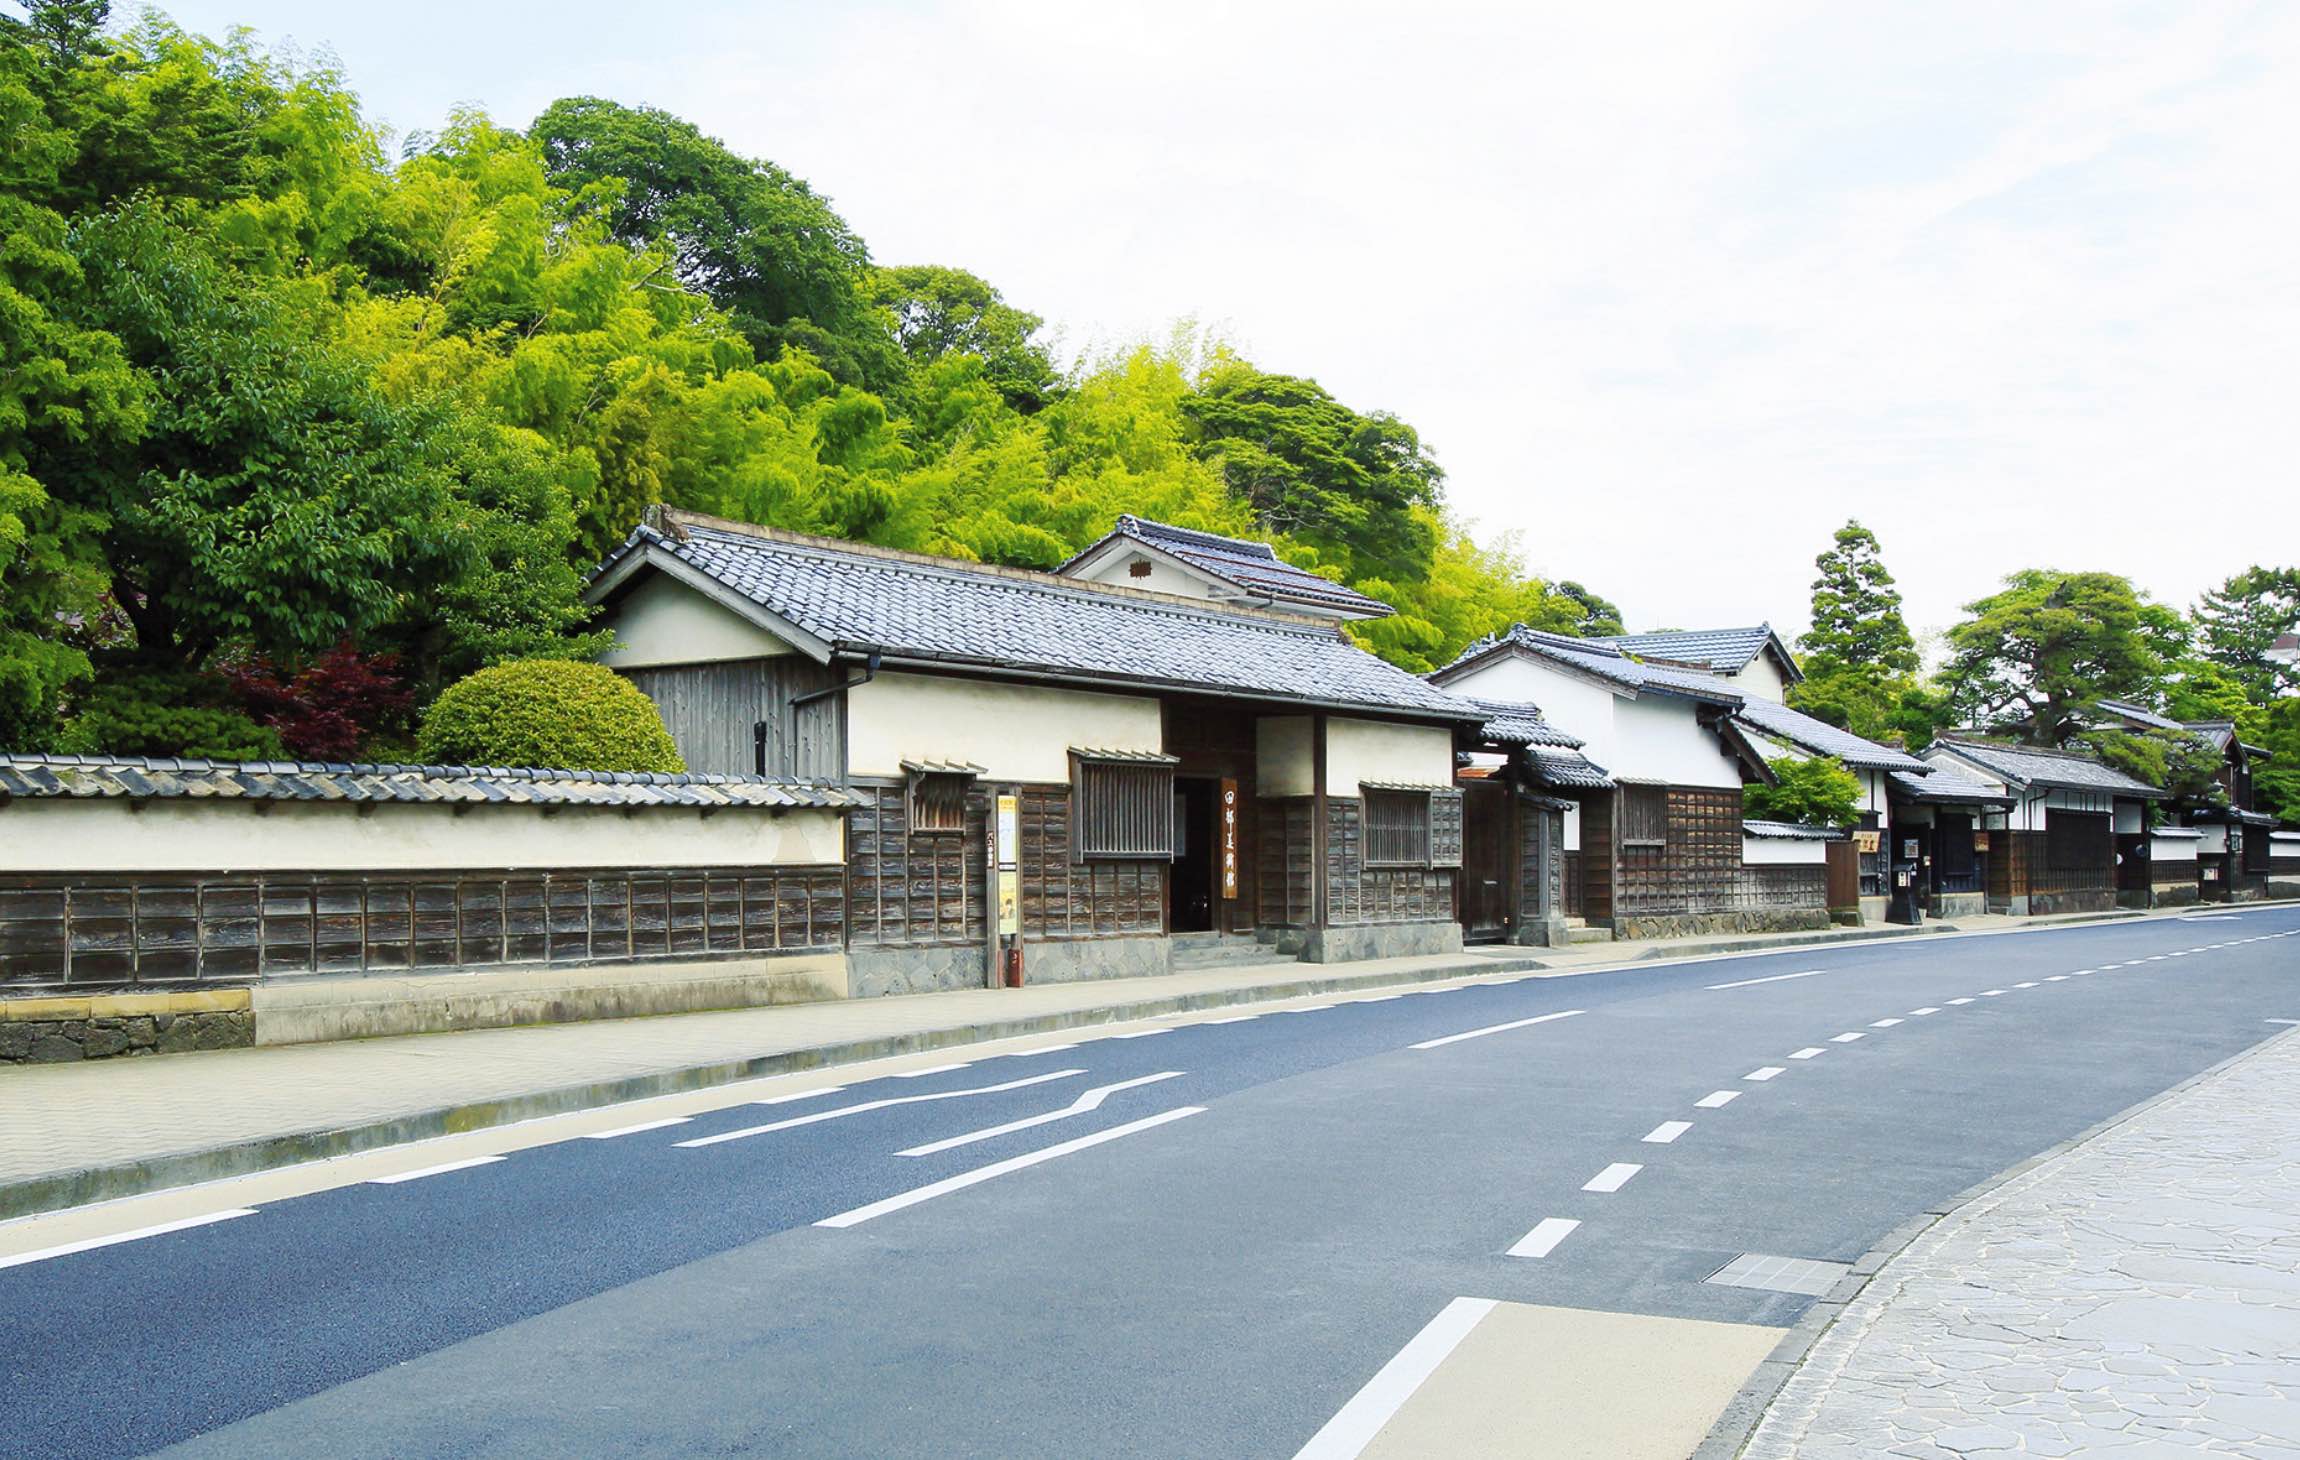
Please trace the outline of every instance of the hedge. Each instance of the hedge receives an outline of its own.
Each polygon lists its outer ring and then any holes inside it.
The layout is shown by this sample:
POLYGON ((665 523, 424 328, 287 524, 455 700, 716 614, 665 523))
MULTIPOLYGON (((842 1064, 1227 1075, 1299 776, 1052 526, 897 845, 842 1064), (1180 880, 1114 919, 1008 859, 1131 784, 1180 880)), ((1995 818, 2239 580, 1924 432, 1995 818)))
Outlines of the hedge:
POLYGON ((629 681, 601 665, 564 660, 524 660, 483 668, 448 686, 426 711, 416 745, 426 763, 602 771, 682 772, 686 767, 654 703, 629 681))

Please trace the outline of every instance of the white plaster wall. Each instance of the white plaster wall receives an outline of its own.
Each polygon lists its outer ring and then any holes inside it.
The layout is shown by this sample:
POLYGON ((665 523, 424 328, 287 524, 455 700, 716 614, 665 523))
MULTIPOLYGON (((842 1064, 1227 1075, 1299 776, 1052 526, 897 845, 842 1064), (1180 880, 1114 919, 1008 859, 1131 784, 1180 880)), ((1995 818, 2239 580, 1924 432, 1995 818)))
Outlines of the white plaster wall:
POLYGON ((2271 856, 2277 858, 2300 856, 2300 833, 2271 832, 2271 856))
POLYGON ((1738 764, 1725 753, 1717 736, 1698 722, 1695 702, 1672 696, 1649 694, 1632 701, 1619 701, 1615 708, 1617 740, 1613 760, 1600 762, 1618 777, 1688 786, 1737 788, 1743 784, 1738 764))
POLYGON ((1794 840, 1750 837, 1744 836, 1744 863, 1748 865, 1819 865, 1825 863, 1827 842, 1815 840, 1794 840))
POLYGON ((1573 802, 1562 815, 1563 827, 1563 849, 1567 851, 1581 851, 1581 810, 1579 802, 1573 802))
POLYGON ((1787 683, 1785 677, 1769 655, 1762 652, 1739 672, 1727 678, 1741 693, 1777 702, 1784 700, 1787 683))
POLYGON ((1314 722, 1311 716, 1263 716, 1256 722, 1256 794, 1271 797, 1297 797, 1315 795, 1315 771, 1313 741, 1314 722))
POLYGON ((2194 862, 2198 857, 2199 843, 2195 838, 2182 837, 2170 838, 2158 836, 2151 838, 2151 858, 2157 862, 2181 861, 2194 862))
POLYGON ((1863 792, 1860 809, 1866 812, 1874 812, 1882 816, 1888 812, 1887 773, 1875 770, 1862 769, 1855 772, 1862 782, 1863 792))
POLYGON ((2121 801, 2114 805, 2112 829, 2117 834, 2136 834, 2146 829, 2146 808, 2141 802, 2121 801))
POLYGON ((1158 557, 1123 548, 1105 554, 1099 561, 1073 571, 1069 576, 1085 581, 1129 587, 1197 599, 1236 598, 1236 591, 1228 585, 1219 583, 1208 575, 1193 573, 1158 557), (1148 559, 1150 570, 1146 576, 1134 577, 1127 566, 1138 556, 1148 559))
POLYGON ((1500 655, 1444 687, 1449 691, 1474 698, 1535 704, 1551 725, 1586 742, 1583 754, 1598 764, 1613 769, 1614 719, 1617 696, 1610 689, 1514 655, 1500 655))
POLYGON ((1365 781, 1449 786, 1454 783, 1453 731, 1445 726, 1414 725, 1331 717, 1327 718, 1327 795, 1357 797, 1365 781))
POLYGON ((884 673, 848 691, 849 772, 859 776, 899 776, 904 760, 947 760, 979 765, 993 779, 1066 784, 1071 776, 1069 752, 1073 747, 1156 752, 1162 750, 1162 716, 1156 699, 1003 682, 899 673, 884 673))
POLYGON ((650 574, 620 602, 607 624, 616 632, 616 647, 601 657, 601 662, 618 669, 780 656, 794 652, 793 646, 690 587, 660 573, 650 574))
POLYGON ((20 798, 0 811, 0 870, 15 872, 165 872, 450 870, 460 868, 684 867, 843 862, 843 816, 835 811, 717 808, 707 815, 694 808, 539 807, 453 804, 261 803, 207 800, 153 801, 137 812, 124 800, 55 800, 20 798))
POLYGON ((2200 840, 2195 844, 2200 854, 2224 854, 2228 849, 2227 829, 2224 825, 2206 824, 2195 828, 2201 835, 2200 840))

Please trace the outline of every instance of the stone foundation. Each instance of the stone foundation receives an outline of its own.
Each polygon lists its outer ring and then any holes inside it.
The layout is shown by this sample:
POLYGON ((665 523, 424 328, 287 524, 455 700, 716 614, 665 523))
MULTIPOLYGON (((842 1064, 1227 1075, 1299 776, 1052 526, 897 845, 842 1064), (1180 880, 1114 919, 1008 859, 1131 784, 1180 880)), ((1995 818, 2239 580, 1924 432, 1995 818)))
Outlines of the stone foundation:
POLYGON ((2039 916, 2110 911, 2118 907, 2118 894, 2112 890, 2100 889, 2065 893, 2032 893, 2026 900, 2026 913, 2039 916))
POLYGON ((2154 884, 2153 890, 2153 905, 2159 907, 2173 907, 2193 905, 2199 902, 2199 893, 2196 883, 2192 880, 2182 882, 2154 884))
POLYGON ((848 949, 848 993, 854 998, 986 987, 985 950, 980 944, 910 946, 856 946, 848 949))
POLYGON ((1612 928, 1617 938, 1657 938, 1825 930, 1831 926, 1830 914, 1824 908, 1766 909, 1698 914, 1653 915, 1613 919, 1612 928))
POLYGON ((1938 893, 1933 896, 1930 916, 1942 920, 1986 915, 1986 893, 1938 893))
POLYGON ((255 1042, 255 1023, 246 989, 160 994, 133 994, 0 999, 0 1064, 53 1063, 249 1046, 255 1042))
POLYGON ((1408 922, 1351 924, 1303 931, 1299 956, 1306 962, 1327 963, 1410 956, 1458 953, 1462 950, 1461 926, 1451 920, 1442 922, 1408 922))
POLYGON ((1157 976, 1172 972, 1171 940, 1163 936, 1118 936, 1112 937, 1036 941, 1023 940, 1024 983, 1033 984, 1157 976))

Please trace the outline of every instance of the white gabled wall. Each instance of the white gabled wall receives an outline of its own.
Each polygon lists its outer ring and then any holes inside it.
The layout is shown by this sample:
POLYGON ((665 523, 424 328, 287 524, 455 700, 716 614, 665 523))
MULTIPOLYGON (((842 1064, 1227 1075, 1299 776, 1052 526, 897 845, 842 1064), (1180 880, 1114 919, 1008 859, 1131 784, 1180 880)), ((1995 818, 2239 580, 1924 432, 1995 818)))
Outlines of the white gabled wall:
POLYGON ((1739 788, 1743 783, 1738 762, 1725 751, 1717 735, 1699 722, 1696 702, 1675 696, 1646 693, 1635 700, 1621 701, 1615 706, 1616 762, 1603 762, 1616 777, 1694 787, 1739 788))
POLYGON ((602 663, 619 670, 677 664, 689 664, 781 656, 794 652, 791 645, 684 583, 658 572, 650 574, 616 605, 606 624, 616 632, 616 647, 600 657, 602 663))
POLYGON ((1306 715, 1260 717, 1256 724, 1256 794, 1265 797, 1305 797, 1315 795, 1314 719, 1306 715))
POLYGON ((1776 702, 1784 702, 1787 685, 1786 677, 1768 653, 1761 651, 1757 657, 1728 679, 1735 689, 1743 694, 1776 702))
POLYGON ((1582 753, 1593 762, 1613 770, 1614 716, 1618 697, 1612 689, 1518 656, 1501 653, 1442 687, 1447 691, 1473 698, 1538 705, 1547 723, 1586 742, 1582 753))
POLYGON ((1402 724, 1331 717, 1327 719, 1326 791, 1329 796, 1358 797, 1362 783, 1379 782, 1448 786, 1454 784, 1453 731, 1445 726, 1402 724))
POLYGON ((1237 600, 1240 595, 1238 589, 1210 575, 1190 569, 1158 555, 1147 553, 1123 542, 1064 575, 1082 581, 1121 586, 1202 600, 1237 600), (1149 570, 1144 576, 1133 575, 1130 565, 1138 559, 1147 562, 1149 570))
POLYGON ((849 770, 855 776, 898 776, 903 761, 942 760, 980 765, 990 779, 1065 784, 1071 778, 1070 749, 1081 748, 1159 752, 1162 748, 1162 716, 1158 699, 967 678, 886 672, 847 691, 849 770))

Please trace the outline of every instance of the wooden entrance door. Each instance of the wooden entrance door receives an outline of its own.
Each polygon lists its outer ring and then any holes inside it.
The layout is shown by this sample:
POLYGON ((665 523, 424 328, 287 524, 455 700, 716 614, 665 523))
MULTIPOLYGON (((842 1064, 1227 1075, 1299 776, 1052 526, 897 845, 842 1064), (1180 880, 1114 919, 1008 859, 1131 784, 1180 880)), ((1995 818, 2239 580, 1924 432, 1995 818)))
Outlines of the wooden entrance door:
POLYGON ((1515 879, 1513 796, 1508 786, 1491 782, 1466 782, 1463 787, 1463 862, 1459 887, 1459 911, 1465 942, 1499 942, 1508 936, 1515 911, 1513 891, 1515 879))

